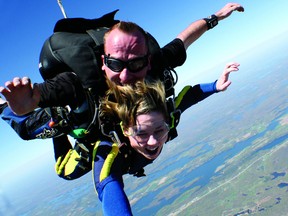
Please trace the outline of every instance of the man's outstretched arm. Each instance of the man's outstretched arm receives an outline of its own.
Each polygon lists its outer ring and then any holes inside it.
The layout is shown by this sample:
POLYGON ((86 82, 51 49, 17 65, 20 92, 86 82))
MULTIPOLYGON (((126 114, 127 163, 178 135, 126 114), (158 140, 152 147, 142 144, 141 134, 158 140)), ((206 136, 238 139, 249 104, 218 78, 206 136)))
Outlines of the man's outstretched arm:
POLYGON ((19 78, 18 76, 11 81, 7 81, 5 84, 6 87, 0 87, 0 91, 5 97, 8 104, 11 109, 15 114, 20 115, 26 114, 34 110, 35 108, 39 107, 41 108, 62 106, 63 107, 69 105, 71 109, 75 109, 82 104, 85 99, 86 101, 86 95, 81 83, 78 78, 74 73, 68 72, 64 72, 57 75, 53 78, 46 80, 41 83, 34 83, 32 86, 30 79, 27 77, 19 78))
MULTIPOLYGON (((177 37, 183 41, 186 50, 193 42, 194 42, 203 34, 208 30, 207 24, 205 20, 201 19, 194 22, 189 25, 185 30, 180 33, 177 37)), ((229 3, 224 6, 224 7, 214 14, 215 15, 216 15, 218 21, 220 21, 230 16, 233 12, 233 11, 244 12, 244 9, 240 4, 236 3, 229 3)))

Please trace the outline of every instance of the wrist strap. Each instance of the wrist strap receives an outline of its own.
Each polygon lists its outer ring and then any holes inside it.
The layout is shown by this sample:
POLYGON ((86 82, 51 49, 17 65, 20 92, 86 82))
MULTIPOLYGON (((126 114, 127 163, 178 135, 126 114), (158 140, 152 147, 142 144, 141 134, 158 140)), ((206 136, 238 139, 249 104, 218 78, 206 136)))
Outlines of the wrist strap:
POLYGON ((208 17, 203 19, 206 21, 207 28, 208 30, 214 28, 218 23, 218 18, 217 16, 213 14, 214 15, 212 15, 208 17))

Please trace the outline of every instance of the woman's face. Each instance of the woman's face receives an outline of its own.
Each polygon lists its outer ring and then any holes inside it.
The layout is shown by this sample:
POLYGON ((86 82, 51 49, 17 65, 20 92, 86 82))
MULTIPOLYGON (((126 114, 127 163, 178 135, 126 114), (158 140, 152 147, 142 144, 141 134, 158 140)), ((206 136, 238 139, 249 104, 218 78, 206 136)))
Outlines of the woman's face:
POLYGON ((164 144, 168 138, 169 127, 166 123, 162 114, 158 112, 152 112, 148 114, 144 114, 137 116, 136 121, 136 125, 129 127, 125 133, 129 136, 129 140, 132 147, 138 152, 144 156, 148 159, 156 159, 160 154, 164 144))

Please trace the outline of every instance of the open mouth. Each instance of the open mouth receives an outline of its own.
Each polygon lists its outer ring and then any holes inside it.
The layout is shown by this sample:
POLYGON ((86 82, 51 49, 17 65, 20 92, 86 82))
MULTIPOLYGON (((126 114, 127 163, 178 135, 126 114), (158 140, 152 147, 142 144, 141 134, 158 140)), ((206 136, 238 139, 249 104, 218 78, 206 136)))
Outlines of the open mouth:
POLYGON ((154 147, 156 148, 152 149, 145 148, 146 152, 150 154, 149 155, 153 156, 153 155, 157 154, 158 150, 159 147, 154 147))

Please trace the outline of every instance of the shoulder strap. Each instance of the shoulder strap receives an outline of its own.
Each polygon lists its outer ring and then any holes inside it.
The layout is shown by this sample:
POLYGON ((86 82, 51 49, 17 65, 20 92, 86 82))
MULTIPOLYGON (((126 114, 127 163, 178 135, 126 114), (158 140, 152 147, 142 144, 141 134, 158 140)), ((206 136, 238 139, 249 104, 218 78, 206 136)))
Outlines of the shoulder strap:
POLYGON ((107 31, 110 28, 104 27, 99 27, 101 28, 94 29, 90 29, 86 31, 88 34, 94 41, 96 45, 97 46, 98 46, 102 45, 104 41, 103 40, 104 35, 107 31))

